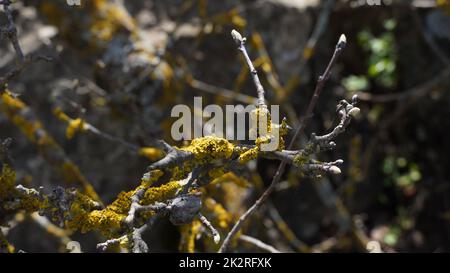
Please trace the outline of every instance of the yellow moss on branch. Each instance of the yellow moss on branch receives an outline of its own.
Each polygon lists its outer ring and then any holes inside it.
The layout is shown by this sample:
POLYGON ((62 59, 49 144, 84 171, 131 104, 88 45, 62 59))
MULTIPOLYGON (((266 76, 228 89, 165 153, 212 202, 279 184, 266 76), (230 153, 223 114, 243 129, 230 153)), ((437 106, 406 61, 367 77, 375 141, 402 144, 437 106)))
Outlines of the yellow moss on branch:
POLYGON ((190 223, 182 226, 180 228, 180 234, 181 236, 179 246, 179 251, 185 253, 194 253, 195 251, 195 241, 197 237, 200 233, 202 225, 200 221, 199 220, 195 220, 190 223))
POLYGON ((163 153, 161 150, 151 147, 144 147, 139 150, 139 154, 146 157, 147 158, 152 161, 155 161, 160 159, 163 157, 163 153))
POLYGON ((7 90, 1 95, 0 106, 0 110, 5 113, 16 126, 33 142, 37 141, 36 132, 41 129, 42 129, 42 125, 39 121, 31 120, 25 118, 24 114, 28 109, 24 103, 20 99, 16 98, 7 90))
POLYGON ((228 212, 225 209, 222 205, 211 198, 206 198, 204 202, 204 208, 205 215, 207 219, 211 220, 214 226, 224 230, 228 230, 229 226, 233 219, 232 215, 228 212))
POLYGON ((2 101, 7 105, 9 105, 12 109, 16 109, 19 110, 25 108, 26 106, 23 102, 13 97, 10 91, 6 90, 1 96, 2 97, 2 101))
POLYGON ((8 202, 16 199, 21 201, 13 206, 12 211, 23 210, 30 212, 33 212, 40 209, 42 204, 41 200, 37 196, 31 195, 25 195, 20 193, 16 188, 16 175, 15 171, 12 167, 5 163, 4 163, 1 170, 0 179, 0 209, 10 210, 9 206, 5 206, 8 202))
POLYGON ((15 179, 16 175, 14 170, 8 165, 8 164, 4 163, 1 171, 0 182, 0 201, 5 199, 6 198, 11 196, 11 195, 15 190, 15 179))
MULTIPOLYGON (((72 220, 66 222, 66 227, 73 229, 78 229, 84 232, 92 230, 97 230, 108 237, 112 237, 122 228, 123 220, 127 217, 131 204, 131 197, 138 191, 144 188, 148 188, 145 192, 140 205, 148 205, 157 202, 164 202, 174 197, 181 187, 181 184, 177 181, 172 181, 157 187, 150 187, 153 182, 157 181, 162 174, 160 170, 156 170, 151 172, 149 179, 143 179, 140 186, 131 191, 119 193, 115 201, 102 210, 96 210, 90 211, 91 202, 87 199, 81 197, 75 201, 72 205, 70 213, 72 220)), ((149 212, 143 217, 147 219, 155 214, 153 212, 149 212)))
POLYGON ((278 146, 276 150, 280 151, 285 148, 285 143, 284 136, 286 136, 288 132, 286 121, 283 118, 281 124, 272 124, 270 113, 266 107, 261 107, 252 111, 250 117, 253 121, 253 128, 250 128, 250 134, 256 135, 258 136, 255 141, 255 147, 248 149, 243 149, 238 159, 241 164, 245 164, 251 160, 256 159, 261 151, 261 145, 271 143, 269 142, 276 141, 272 138, 278 137, 278 146), (264 126, 267 127, 261 130, 260 126, 264 126))
POLYGON ((69 124, 66 130, 66 138, 68 139, 72 139, 75 135, 76 133, 81 132, 87 130, 87 125, 85 121, 80 118, 73 119, 71 118, 63 112, 60 108, 56 108, 53 112, 56 117, 61 120, 69 124))
POLYGON ((149 188, 146 192, 142 201, 142 204, 146 205, 155 203, 156 202, 160 202, 165 201, 170 198, 173 198, 178 190, 181 188, 181 184, 177 181, 173 181, 159 187, 155 187, 149 188))
POLYGON ((244 199, 247 194, 247 189, 253 184, 248 180, 239 176, 232 172, 228 172, 223 175, 215 179, 209 184, 204 187, 204 195, 207 196, 212 197, 223 205, 231 215, 238 215, 242 214, 245 207, 244 199))
POLYGON ((195 161, 199 164, 210 163, 216 160, 225 159, 229 159, 233 153, 234 149, 234 145, 225 139, 212 136, 205 136, 207 137, 197 138, 191 141, 190 145, 185 147, 180 148, 180 150, 186 151, 190 152, 194 154, 195 161))
POLYGON ((249 187, 250 183, 247 179, 242 178, 236 175, 236 174, 232 172, 228 172, 214 179, 211 183, 211 185, 216 185, 225 182, 231 182, 238 186, 246 188, 247 187, 249 187))
POLYGON ((257 158, 259 153, 259 148, 258 146, 254 146, 256 147, 247 150, 241 154, 240 155, 238 159, 241 164, 245 164, 245 163, 249 162, 249 161, 257 158))
POLYGON ((80 118, 78 118, 70 121, 66 131, 66 135, 67 139, 72 139, 75 134, 79 132, 82 132, 86 130, 85 122, 80 118))

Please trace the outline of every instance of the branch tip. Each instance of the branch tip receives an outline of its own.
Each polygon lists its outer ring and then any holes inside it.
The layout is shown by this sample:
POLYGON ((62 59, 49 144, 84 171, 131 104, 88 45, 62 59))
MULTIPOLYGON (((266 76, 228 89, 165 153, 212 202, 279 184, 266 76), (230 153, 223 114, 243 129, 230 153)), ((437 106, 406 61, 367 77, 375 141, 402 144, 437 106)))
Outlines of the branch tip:
POLYGON ((347 40, 345 34, 341 34, 340 38, 339 39, 337 44, 337 48, 343 49, 343 47, 344 49, 347 43, 347 40))
POLYGON ((243 38, 241 34, 237 31, 234 28, 231 32, 231 35, 233 39, 238 46, 240 46, 245 42, 245 38, 243 38))

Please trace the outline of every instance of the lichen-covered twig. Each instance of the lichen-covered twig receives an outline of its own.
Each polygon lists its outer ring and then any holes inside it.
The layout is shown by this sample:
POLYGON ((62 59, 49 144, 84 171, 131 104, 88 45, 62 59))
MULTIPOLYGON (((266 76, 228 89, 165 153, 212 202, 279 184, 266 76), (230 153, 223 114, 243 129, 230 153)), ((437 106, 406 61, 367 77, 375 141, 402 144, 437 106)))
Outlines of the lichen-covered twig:
MULTIPOLYGON (((134 228, 136 221, 136 216, 138 212, 145 211, 154 211, 158 213, 168 209, 168 205, 164 203, 158 202, 153 203, 155 204, 145 205, 140 204, 145 195, 145 194, 148 189, 149 188, 144 186, 137 190, 130 198, 131 203, 130 206, 127 217, 124 219, 124 223, 130 228, 134 228)), ((150 176, 152 174, 148 173, 144 175, 150 176)), ((147 177, 143 179, 151 179, 151 177, 147 177)))
MULTIPOLYGON (((306 124, 306 119, 310 117, 325 83, 328 79, 331 73, 331 69, 334 65, 337 59, 341 54, 346 45, 346 38, 342 34, 337 44, 332 57, 324 73, 319 78, 317 85, 307 109, 301 123, 297 129, 287 149, 292 149, 293 145, 296 143, 297 139, 303 131, 306 124)), ((219 250, 219 252, 225 252, 231 242, 231 240, 234 236, 240 229, 243 223, 262 205, 269 196, 274 189, 276 184, 279 182, 286 166, 286 162, 282 161, 279 166, 275 175, 270 185, 257 201, 240 217, 229 233, 224 240, 222 245, 219 250)))
POLYGON ((166 169, 174 166, 190 159, 192 159, 193 155, 192 153, 191 153, 174 148, 162 140, 156 140, 155 145, 157 147, 161 149, 166 153, 165 157, 158 161, 148 166, 147 170, 166 169))

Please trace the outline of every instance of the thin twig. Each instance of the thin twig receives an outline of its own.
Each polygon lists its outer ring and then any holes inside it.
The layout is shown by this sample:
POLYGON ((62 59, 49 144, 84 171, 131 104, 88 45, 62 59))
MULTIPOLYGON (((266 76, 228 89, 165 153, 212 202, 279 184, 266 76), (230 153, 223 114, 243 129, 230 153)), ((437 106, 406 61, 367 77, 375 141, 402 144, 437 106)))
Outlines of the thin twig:
POLYGON ((9 0, 4 0, 0 2, 3 6, 4 12, 6 15, 8 21, 8 25, 5 27, 1 29, 1 34, 5 36, 10 40, 17 55, 21 61, 24 59, 24 55, 18 40, 17 35, 17 29, 14 23, 11 10, 10 9, 10 5, 13 3, 9 0))
POLYGON ((202 223, 204 225, 210 230, 211 234, 213 237, 214 242, 217 244, 220 242, 220 235, 217 230, 216 230, 208 219, 203 215, 199 213, 199 215, 198 213, 199 219, 202 223))

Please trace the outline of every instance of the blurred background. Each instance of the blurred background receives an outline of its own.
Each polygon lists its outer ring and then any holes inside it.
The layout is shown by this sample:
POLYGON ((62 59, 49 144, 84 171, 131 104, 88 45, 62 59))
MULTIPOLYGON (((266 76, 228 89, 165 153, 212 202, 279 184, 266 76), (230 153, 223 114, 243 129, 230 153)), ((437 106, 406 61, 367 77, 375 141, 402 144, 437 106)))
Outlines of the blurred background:
MULTIPOLYGON (((337 149, 320 154, 319 159, 326 161, 344 159, 341 175, 310 179, 289 168, 268 202, 244 227, 245 233, 286 252, 364 252, 369 251, 402 252, 450 252, 450 145, 449 139, 450 95, 450 0, 389 1, 365 0, 270 0, 239 1, 195 0, 134 1, 81 0, 81 6, 69 5, 69 1, 34 0, 22 1, 16 0, 10 6, 24 54, 46 55, 52 58, 51 62, 39 61, 26 66, 20 74, 8 81, 8 89, 26 103, 33 115, 92 184, 106 204, 112 202, 119 192, 134 189, 148 165, 158 159, 158 155, 138 155, 117 139, 142 147, 149 146, 149 136, 157 136, 174 145, 181 145, 170 138, 170 109, 177 104, 193 104, 193 96, 202 96, 204 104, 250 104, 257 94, 247 69, 229 33, 234 28, 247 37, 247 48, 265 88, 269 104, 280 104, 281 114, 293 128, 297 124, 311 97, 318 77, 324 70, 342 33, 347 36, 347 47, 332 72, 298 147, 307 141, 311 133, 324 134, 337 125, 336 104, 358 93, 361 113, 336 141, 337 149), (70 119, 82 118, 102 133, 70 132, 70 119), (69 119, 62 117, 61 110, 69 119)), ((58 164, 20 131, 0 106, 0 139, 12 138, 10 154, 17 172, 18 183, 49 189, 64 183, 54 166, 58 164)), ((67 252, 66 243, 71 240, 79 241, 84 252, 97 251, 94 245, 103 241, 97 233, 54 233, 41 216, 18 214, 8 220, 12 225, 3 231, 15 248, 30 252, 67 252)), ((280 162, 260 159, 247 165, 210 192, 213 201, 225 209, 232 223, 251 205, 271 180, 280 162)), ((180 230, 163 219, 144 236, 152 252, 179 252, 180 230)), ((7 39, 2 39, 0 47, 0 75, 6 75, 17 62, 16 53, 7 39)), ((213 245, 199 241, 195 251, 215 251, 213 245)), ((261 250, 241 241, 236 249, 241 252, 261 250)), ((0 21, 2 28, 9 23, 2 11, 0 21)))

